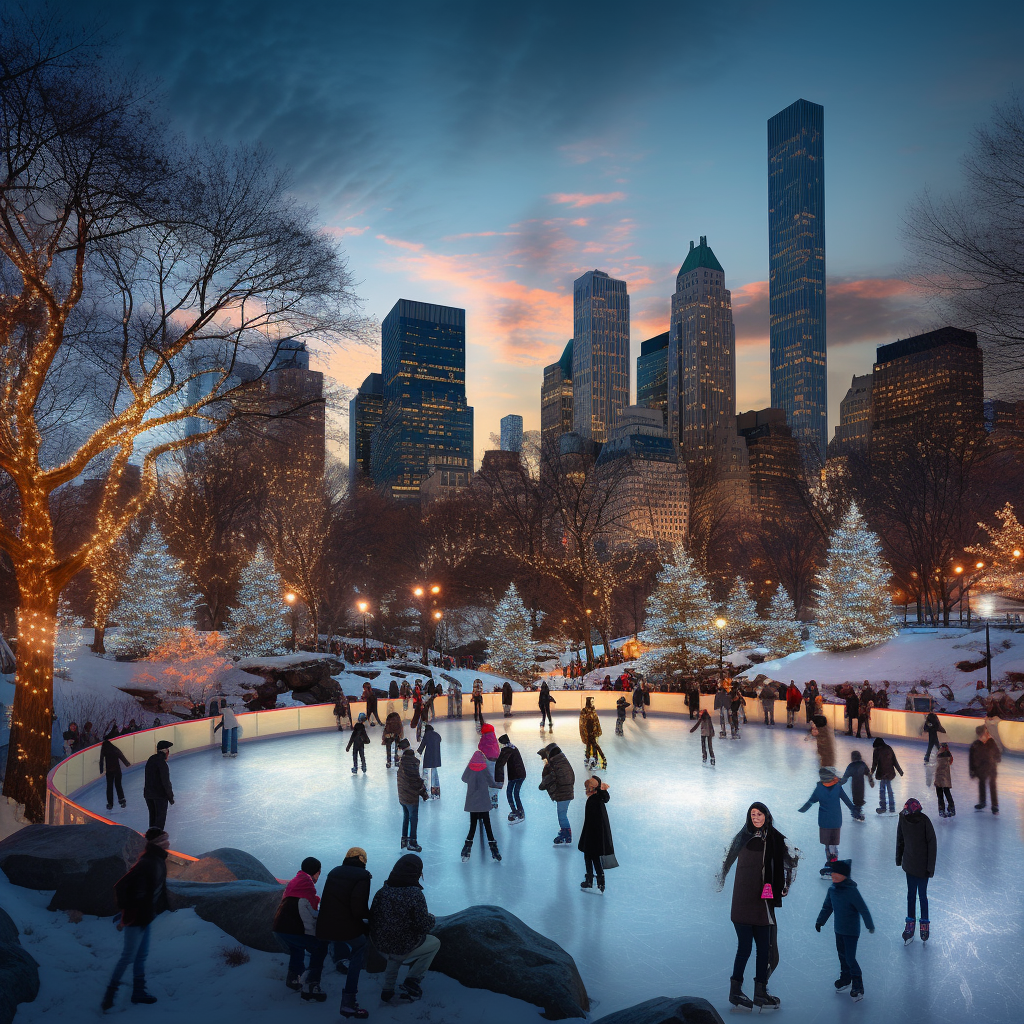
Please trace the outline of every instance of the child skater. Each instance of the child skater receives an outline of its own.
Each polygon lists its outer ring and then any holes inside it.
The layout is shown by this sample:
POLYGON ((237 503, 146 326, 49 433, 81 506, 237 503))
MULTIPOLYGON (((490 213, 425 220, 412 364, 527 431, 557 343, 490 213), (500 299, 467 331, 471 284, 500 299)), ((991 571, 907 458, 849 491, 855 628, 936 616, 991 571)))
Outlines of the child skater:
POLYGON ((710 752, 710 765, 715 766, 715 756, 713 748, 713 740, 715 733, 714 723, 707 711, 702 709, 694 726, 688 730, 692 733, 699 728, 700 732, 702 753, 702 762, 706 763, 710 752))
POLYGON ((357 774, 359 769, 357 761, 361 761, 362 773, 366 773, 365 747, 369 742, 368 734, 366 730, 366 713, 359 713, 357 721, 353 727, 351 736, 346 747, 346 752, 351 750, 353 757, 352 774, 357 774))
POLYGON ((866 776, 872 788, 874 784, 874 780, 867 765, 863 760, 860 752, 855 750, 851 752, 851 760, 839 784, 844 785, 849 779, 851 783, 851 795, 854 807, 853 816, 854 820, 864 822, 863 806, 865 802, 865 795, 864 780, 866 776))
POLYGON ((860 932, 860 918, 872 935, 875 929, 870 912, 850 874, 851 860, 834 860, 831 865, 832 884, 829 888, 815 924, 815 930, 820 933, 822 926, 833 916, 837 949, 840 965, 840 977, 834 984, 837 994, 850 987, 850 995, 854 1001, 862 1000, 864 993, 862 971, 856 959, 856 953, 860 932))
POLYGON ((814 802, 819 804, 818 820, 819 830, 819 840, 825 848, 827 862, 820 871, 821 877, 828 877, 832 871, 831 864, 838 859, 838 851, 842 821, 841 800, 854 812, 854 806, 839 783, 840 780, 832 768, 822 767, 819 771, 819 781, 807 802, 798 810, 802 813, 807 811, 814 802))
POLYGON ((624 726, 628 704, 624 696, 620 696, 616 702, 617 713, 615 733, 620 736, 624 735, 624 726))

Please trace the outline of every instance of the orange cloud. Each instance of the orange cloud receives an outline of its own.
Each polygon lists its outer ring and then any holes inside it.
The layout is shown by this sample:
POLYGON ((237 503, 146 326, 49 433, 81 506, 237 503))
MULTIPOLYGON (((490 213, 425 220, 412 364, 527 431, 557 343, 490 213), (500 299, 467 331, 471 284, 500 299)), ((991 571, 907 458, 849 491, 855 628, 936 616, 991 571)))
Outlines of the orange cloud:
POLYGON ((558 204, 565 204, 575 208, 579 208, 622 201, 626 198, 626 193, 619 191, 614 192, 590 194, 582 193, 556 193, 546 197, 552 202, 558 204))
POLYGON ((365 225, 360 227, 352 226, 341 227, 329 226, 324 228, 324 233, 335 237, 358 236, 362 235, 369 229, 369 225, 365 225))

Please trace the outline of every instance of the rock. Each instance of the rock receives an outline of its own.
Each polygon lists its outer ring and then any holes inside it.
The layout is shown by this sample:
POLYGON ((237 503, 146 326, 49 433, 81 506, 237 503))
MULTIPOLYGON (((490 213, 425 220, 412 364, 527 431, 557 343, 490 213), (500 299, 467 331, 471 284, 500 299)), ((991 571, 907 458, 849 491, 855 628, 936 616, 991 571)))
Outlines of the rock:
POLYGON ((195 861, 189 861, 185 865, 172 870, 172 864, 168 864, 168 877, 172 877, 176 880, 208 883, 237 881, 237 877, 220 859, 204 856, 195 861))
POLYGON ((430 968, 445 974, 467 987, 487 989, 543 1007, 545 1018, 553 1020, 587 1016, 589 998, 572 957, 556 943, 525 925, 522 921, 500 906, 472 906, 458 913, 438 918, 433 933, 441 940, 441 947, 430 968))
POLYGON ((282 952, 281 947, 272 931, 273 919, 284 890, 282 885, 249 880, 208 883, 168 879, 167 888, 171 909, 194 908, 199 917, 212 923, 244 945, 268 952, 282 952))
POLYGON ((658 997, 600 1018, 595 1024, 724 1024, 723 1019, 711 1003, 701 997, 658 997))
POLYGON ((401 673, 408 673, 412 675, 428 678, 432 678, 432 668, 419 663, 393 663, 388 667, 401 673))
POLYGON ((12 1024, 18 1003, 34 1001, 39 990, 38 963, 21 947, 17 927, 7 913, 0 907, 0 1024, 12 1024))
POLYGON ((256 659, 247 659, 239 666, 247 673, 263 678, 265 682, 254 687, 262 702, 266 702, 272 690, 277 693, 291 691, 295 699, 309 704, 333 702, 340 692, 340 686, 331 676, 345 670, 345 664, 332 657, 321 656, 307 661, 282 665, 274 664, 275 658, 262 662, 256 659))
POLYGON ((276 885, 278 881, 274 875, 254 856, 244 851, 233 848, 220 848, 203 854, 202 858, 215 858, 224 864, 233 874, 236 879, 258 881, 276 885))

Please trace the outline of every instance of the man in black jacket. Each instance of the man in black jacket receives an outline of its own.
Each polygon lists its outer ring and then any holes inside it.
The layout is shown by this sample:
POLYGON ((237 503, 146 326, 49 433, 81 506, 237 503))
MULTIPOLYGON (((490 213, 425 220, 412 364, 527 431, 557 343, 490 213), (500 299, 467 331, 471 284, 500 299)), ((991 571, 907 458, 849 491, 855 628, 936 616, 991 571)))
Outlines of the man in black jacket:
POLYGON ((506 794, 510 809, 508 820, 511 824, 525 820, 525 813, 519 794, 526 776, 526 770, 520 751, 512 744, 507 734, 499 736, 500 752, 494 768, 495 781, 500 787, 504 782, 506 767, 508 772, 508 782, 506 794))
POLYGON ((368 1017, 367 1011, 359 1008, 356 999, 359 975, 364 963, 369 927, 369 906, 371 875, 366 868, 367 854, 362 848, 354 847, 347 852, 342 864, 328 874, 321 899, 316 930, 317 938, 332 943, 331 955, 341 971, 343 959, 348 961, 347 979, 343 992, 340 1010, 341 1017, 364 1019, 368 1017))
POLYGON ((502 701, 504 718, 512 715, 513 690, 510 682, 505 681, 502 687, 502 701))
POLYGON ((114 886, 115 898, 120 911, 118 927, 124 934, 123 950, 108 984, 101 1006, 103 1010, 111 1009, 121 978, 129 964, 133 963, 133 991, 131 1003, 155 1004, 156 998, 146 991, 144 971, 149 948, 150 926, 157 915, 168 909, 166 886, 166 863, 169 838, 165 831, 152 827, 146 834, 146 847, 136 863, 114 886))
POLYGON ((157 828, 162 831, 165 827, 168 803, 173 805, 174 799, 167 763, 169 749, 174 745, 165 739, 157 742, 157 752, 147 760, 145 768, 144 795, 149 811, 149 829, 157 828))

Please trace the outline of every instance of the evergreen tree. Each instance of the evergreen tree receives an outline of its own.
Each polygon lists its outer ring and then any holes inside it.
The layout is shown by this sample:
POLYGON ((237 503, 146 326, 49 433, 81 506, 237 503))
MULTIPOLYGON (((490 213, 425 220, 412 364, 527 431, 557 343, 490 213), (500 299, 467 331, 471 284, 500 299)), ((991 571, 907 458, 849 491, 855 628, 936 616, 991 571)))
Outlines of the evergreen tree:
POLYGON ((199 599, 194 591, 181 563, 170 555, 160 531, 154 526, 148 530, 138 550, 129 561, 121 591, 122 596, 111 617, 121 627, 112 646, 117 654, 138 658, 148 655, 177 630, 192 625, 193 611, 199 599))
POLYGON ((534 674, 535 648, 528 613, 513 582, 496 607, 492 629, 488 639, 488 662, 495 672, 520 682, 528 681, 534 674))
MULTIPOLYGON (((999 591, 1018 600, 1024 600, 1024 528, 1017 518, 1012 504, 1008 502, 995 515, 1002 525, 997 528, 983 523, 979 525, 989 534, 989 544, 969 547, 965 551, 982 557, 982 570, 987 588, 999 591)), ((977 571, 976 565, 968 564, 968 576, 974 576, 977 571)))
POLYGON ((840 651, 870 646, 884 642, 898 633, 898 621, 893 613, 890 586, 891 571, 881 554, 881 542, 867 526, 855 503, 849 510, 831 537, 825 565, 816 576, 815 596, 817 615, 815 640, 820 649, 840 651))
POLYGON ((734 650, 741 650, 761 645, 764 629, 764 623, 757 614, 756 603, 750 595, 747 583, 739 576, 731 589, 723 615, 727 622, 725 629, 726 643, 734 650))
POLYGON ((716 613, 708 585, 682 543, 676 543, 673 554, 673 561, 665 565, 658 574, 655 588, 647 602, 645 627, 641 639, 648 647, 641 656, 641 672, 659 671, 670 672, 680 670, 689 673, 717 662, 719 655, 719 633, 715 625, 716 613))
POLYGON ((84 626, 82 618, 74 614, 69 600, 63 594, 58 601, 56 628, 54 642, 54 674, 64 678, 69 678, 70 669, 81 643, 80 629, 84 626))
POLYGON ((275 566, 261 544, 246 567, 241 572, 237 603, 229 612, 227 628, 231 649, 244 656, 267 656, 284 654, 286 650, 285 642, 289 631, 286 607, 283 598, 284 586, 275 566))
POLYGON ((786 589, 780 584, 776 588, 770 600, 767 619, 763 624, 764 631, 762 644, 769 649, 772 658, 780 658, 804 649, 801 637, 801 625, 797 619, 795 607, 786 589))

